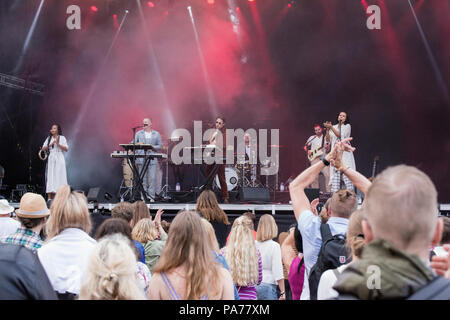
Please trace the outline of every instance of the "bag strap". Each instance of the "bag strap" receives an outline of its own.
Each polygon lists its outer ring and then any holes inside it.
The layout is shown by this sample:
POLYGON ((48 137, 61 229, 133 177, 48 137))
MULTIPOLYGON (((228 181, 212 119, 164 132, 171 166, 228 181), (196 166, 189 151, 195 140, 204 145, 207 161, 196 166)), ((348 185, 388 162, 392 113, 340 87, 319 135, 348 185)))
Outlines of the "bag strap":
POLYGON ((436 277, 430 282, 422 288, 410 296, 408 300, 450 300, 450 280, 449 280, 440 276, 436 277))
POLYGON ((334 236, 332 236, 330 228, 328 224, 326 223, 320 225, 320 229, 322 240, 322 245, 328 240, 332 238, 334 236))

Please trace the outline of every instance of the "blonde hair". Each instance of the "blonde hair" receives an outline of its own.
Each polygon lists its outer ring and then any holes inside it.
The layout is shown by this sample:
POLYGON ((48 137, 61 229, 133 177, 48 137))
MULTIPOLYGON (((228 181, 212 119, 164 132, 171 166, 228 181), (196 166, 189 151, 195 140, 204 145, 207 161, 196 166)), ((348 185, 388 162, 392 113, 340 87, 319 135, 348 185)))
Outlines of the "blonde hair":
POLYGON ((202 224, 206 231, 212 248, 215 252, 218 252, 219 250, 219 245, 216 237, 214 228, 213 227, 209 221, 204 218, 201 219, 202 224))
POLYGON ((433 237, 437 223, 437 191, 432 181, 425 173, 414 167, 403 165, 397 165, 399 166, 389 167, 377 176, 369 189, 365 200, 364 213, 372 230, 374 237, 390 241, 399 249, 406 250, 413 248, 413 250, 427 248, 433 237))
POLYGON ((274 218, 270 215, 268 214, 264 214, 260 219, 258 225, 256 239, 257 241, 262 242, 268 240, 270 240, 277 237, 278 233, 278 228, 274 218))
POLYGON ((148 241, 152 241, 155 240, 158 235, 158 232, 154 222, 150 219, 148 218, 144 218, 139 221, 134 227, 131 234, 133 239, 139 242, 144 244, 148 242, 148 241))
POLYGON ((365 244, 364 236, 362 228, 362 221, 364 217, 362 209, 357 209, 351 216, 349 220, 348 228, 346 238, 346 244, 351 250, 352 256, 360 258, 365 244))
POLYGON ((167 273, 178 267, 183 266, 185 271, 184 277, 185 281, 185 296, 181 299, 192 300, 200 299, 203 294, 207 294, 208 299, 220 299, 222 294, 220 283, 220 270, 221 266, 215 261, 206 231, 202 225, 200 216, 196 212, 188 211, 182 211, 177 214, 171 224, 166 245, 153 271, 154 274, 159 273, 167 273))
POLYGON ((136 271, 136 257, 131 247, 132 244, 129 239, 120 234, 115 234, 103 237, 96 245, 91 254, 87 271, 82 282, 79 297, 80 300, 141 300, 146 299, 144 292, 139 286, 136 271))
POLYGON ((209 190, 204 190, 199 196, 197 200, 196 207, 196 211, 200 212, 206 220, 210 221, 215 221, 223 223, 229 225, 230 223, 226 214, 219 206, 216 196, 213 191, 209 190))
POLYGON ((52 202, 50 209, 51 214, 45 227, 46 234, 48 240, 59 234, 64 230, 68 228, 77 228, 82 230, 87 233, 89 233, 91 229, 91 223, 90 216, 87 205, 87 198, 81 193, 75 191, 71 191, 71 188, 67 185, 62 185, 57 191, 55 197, 52 202))
POLYGON ((130 221, 132 229, 141 219, 143 219, 147 218, 151 219, 151 217, 149 209, 144 201, 140 200, 137 200, 133 205, 134 208, 132 220, 130 221))
POLYGON ((227 246, 225 252, 225 258, 229 266, 231 275, 236 285, 241 286, 247 286, 253 284, 257 284, 259 279, 259 270, 258 253, 252 231, 252 222, 248 217, 242 216, 234 220, 234 222, 230 234, 227 246))

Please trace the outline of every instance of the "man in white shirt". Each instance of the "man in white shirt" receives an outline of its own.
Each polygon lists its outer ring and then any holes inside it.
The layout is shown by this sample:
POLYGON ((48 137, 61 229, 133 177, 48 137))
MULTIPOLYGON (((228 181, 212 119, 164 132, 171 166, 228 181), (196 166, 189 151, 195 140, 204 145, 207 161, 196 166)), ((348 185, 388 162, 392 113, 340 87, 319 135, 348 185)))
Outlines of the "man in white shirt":
MULTIPOLYGON (((311 205, 304 191, 305 188, 310 185, 324 167, 329 165, 330 161, 334 161, 338 148, 345 148, 349 151, 351 147, 346 143, 350 138, 336 144, 329 154, 328 154, 315 164, 305 170, 291 182, 289 189, 296 220, 298 221, 298 228, 302 236, 305 267, 305 277, 301 300, 309 300, 310 297, 308 276, 317 259, 322 243, 320 228, 322 221, 316 214, 312 212, 311 205)), ((348 220, 350 216, 357 208, 357 199, 355 193, 345 190, 333 194, 328 210, 330 217, 327 222, 333 235, 346 233, 348 228, 348 220)), ((355 183, 362 191, 366 192, 371 182, 361 175, 355 179, 355 183)))
MULTIPOLYGON (((159 152, 162 148, 162 141, 160 133, 152 129, 152 120, 149 118, 144 118, 143 121, 143 130, 137 131, 135 138, 135 143, 148 144, 153 145, 156 151, 159 152)), ((153 202, 156 194, 160 192, 161 181, 156 181, 157 177, 157 172, 159 169, 159 164, 157 158, 151 160, 143 178, 143 186, 145 191, 150 197, 150 201, 153 202), (159 191, 157 188, 159 185, 159 191)), ((140 171, 144 162, 144 158, 137 158, 136 163, 140 171)), ((142 154, 145 152, 142 150, 137 150, 135 154, 142 154)), ((151 153, 156 153, 152 151, 151 153)))
MULTIPOLYGON (((310 136, 305 144, 305 152, 306 150, 309 157, 313 152, 317 152, 317 156, 310 162, 311 166, 320 161, 320 157, 327 154, 327 150, 329 151, 330 146, 330 142, 325 139, 322 128, 319 124, 315 124, 314 129, 315 135, 310 136)), ((329 168, 325 167, 321 170, 325 180, 325 185, 321 189, 322 192, 329 192, 330 188, 329 183, 330 172, 329 168)), ((322 185, 319 184, 319 177, 317 177, 310 186, 313 188, 318 188, 322 185)))
POLYGON ((13 207, 9 205, 8 201, 5 199, 1 199, 0 202, 0 238, 7 236, 16 232, 16 231, 21 225, 20 223, 12 218, 11 217, 11 213, 15 211, 13 207))

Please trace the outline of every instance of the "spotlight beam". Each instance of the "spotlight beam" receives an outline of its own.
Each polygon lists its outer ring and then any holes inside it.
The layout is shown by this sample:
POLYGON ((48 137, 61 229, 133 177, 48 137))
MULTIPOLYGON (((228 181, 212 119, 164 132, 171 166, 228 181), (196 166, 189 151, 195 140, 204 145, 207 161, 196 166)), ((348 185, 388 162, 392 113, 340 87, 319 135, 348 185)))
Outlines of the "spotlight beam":
MULTIPOLYGON (((130 11, 126 10, 118 29, 117 30, 110 46, 106 54, 91 86, 90 87, 89 92, 86 98, 81 107, 81 109, 74 123, 72 134, 71 135, 74 146, 78 134, 80 130, 80 125, 85 115, 87 108, 91 101, 93 95, 97 87, 98 81, 99 83, 100 76, 103 72, 105 66, 116 41, 124 23, 129 12, 130 11)), ((69 160, 71 152, 74 148, 70 148, 66 155, 69 160)))
POLYGON ((140 16, 144 31, 145 37, 149 50, 152 65, 155 71, 157 79, 157 82, 162 92, 162 96, 164 107, 165 115, 167 120, 169 124, 169 128, 164 128, 170 133, 166 135, 169 136, 172 131, 176 129, 175 123, 173 117, 168 101, 166 88, 164 83, 156 56, 148 32, 148 27, 144 15, 140 0, 137 0, 138 9, 139 9, 140 16))
POLYGON ((35 15, 31 26, 26 37, 19 60, 13 72, 15 74, 19 71, 22 65, 24 57, 28 49, 28 47, 35 29, 39 17, 45 0, 41 0, 40 4, 37 11, 35 15))
POLYGON ((211 85, 210 79, 208 73, 204 56, 200 43, 200 42, 193 15, 191 6, 188 6, 187 9, 189 12, 190 17, 193 28, 195 38, 198 52, 201 64, 202 71, 205 79, 207 92, 208 96, 208 101, 212 111, 212 115, 213 117, 217 116, 217 106, 211 85))
POLYGON ((449 101, 449 93, 441 72, 439 68, 430 46, 428 42, 427 38, 417 17, 413 6, 412 5, 410 0, 408 0, 409 5, 418 28, 421 38, 426 50, 428 58, 429 58, 431 64, 437 81, 446 101, 449 101))

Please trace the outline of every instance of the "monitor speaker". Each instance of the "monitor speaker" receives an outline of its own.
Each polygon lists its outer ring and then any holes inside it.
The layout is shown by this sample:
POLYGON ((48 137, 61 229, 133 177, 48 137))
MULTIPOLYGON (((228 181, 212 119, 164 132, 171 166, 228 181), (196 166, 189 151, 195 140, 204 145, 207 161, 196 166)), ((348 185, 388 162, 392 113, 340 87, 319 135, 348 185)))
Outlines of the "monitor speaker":
POLYGON ((270 193, 269 188, 261 187, 243 187, 240 191, 240 200, 243 201, 249 201, 266 202, 270 202, 270 193))

